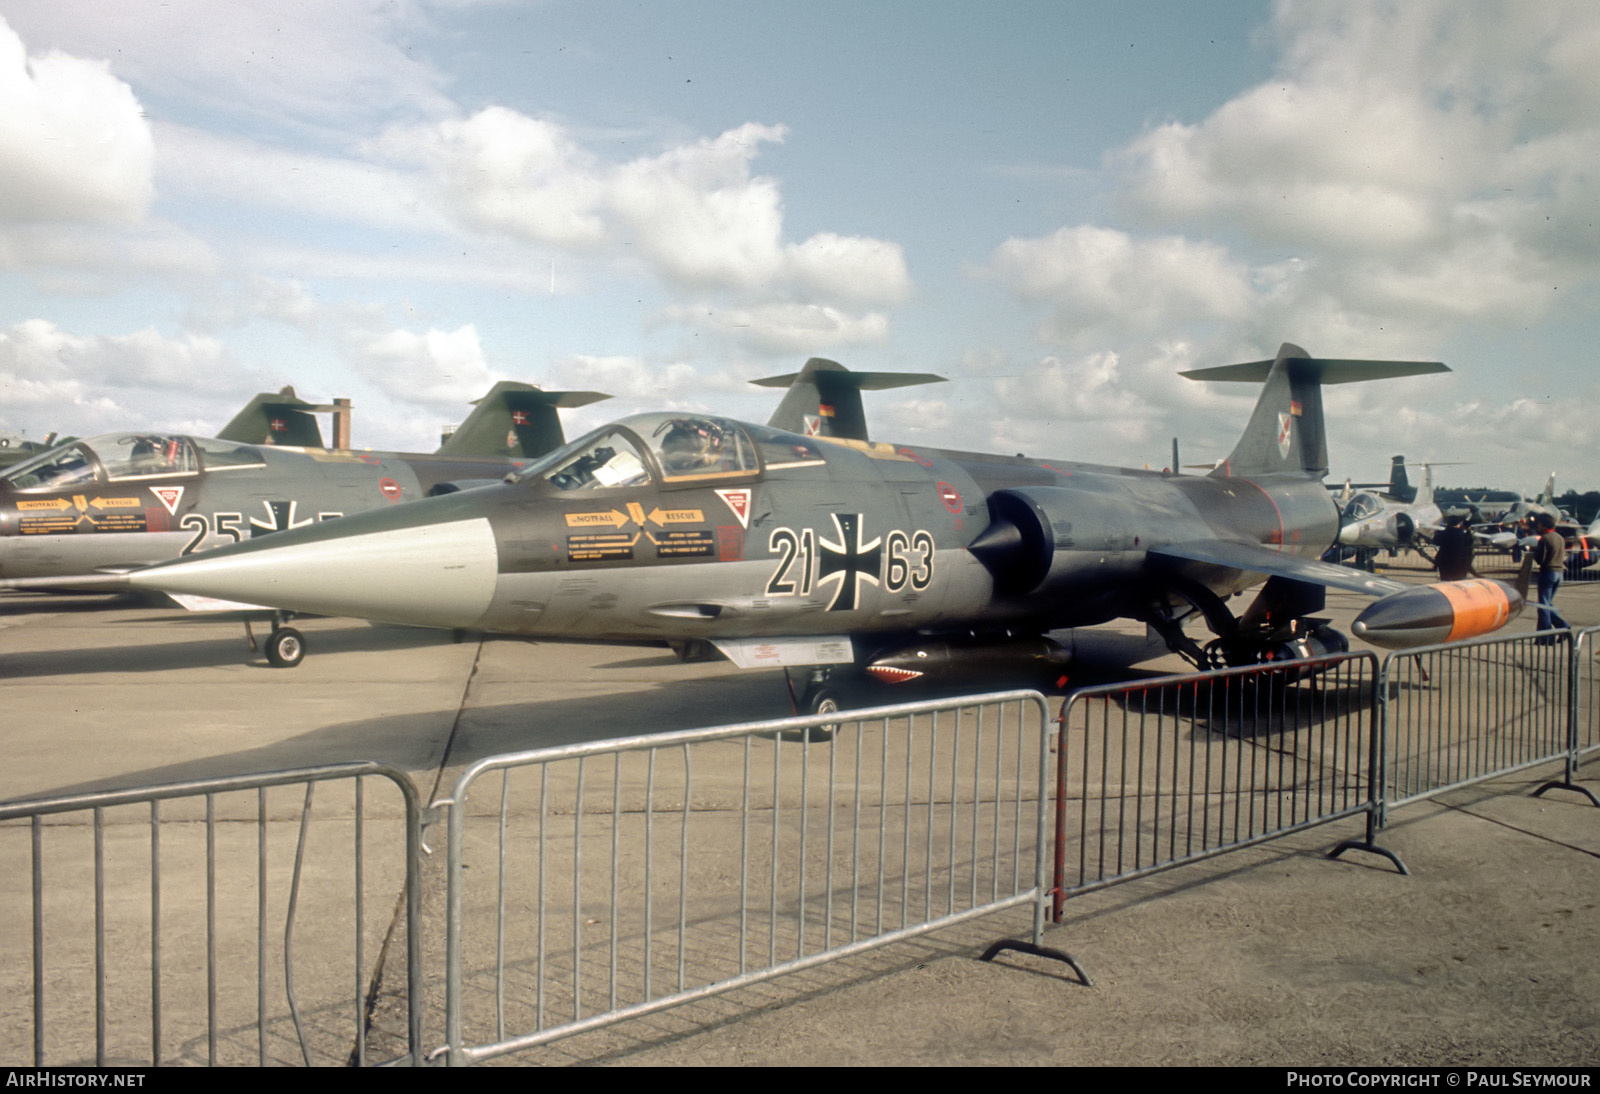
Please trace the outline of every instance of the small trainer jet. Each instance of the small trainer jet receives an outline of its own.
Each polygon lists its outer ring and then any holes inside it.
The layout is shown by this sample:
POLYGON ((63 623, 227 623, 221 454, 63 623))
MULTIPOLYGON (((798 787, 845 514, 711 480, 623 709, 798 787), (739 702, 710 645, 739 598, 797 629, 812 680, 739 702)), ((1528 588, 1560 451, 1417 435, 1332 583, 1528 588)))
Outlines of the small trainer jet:
MULTIPOLYGON (((1508 621, 1523 605, 1520 591, 1489 579, 1413 586, 1318 561, 1338 533, 1338 511, 1321 481, 1327 469, 1321 385, 1447 371, 1440 363, 1326 360, 1285 343, 1274 360, 1188 371, 1189 379, 1265 382, 1252 416, 1232 454, 1207 476, 922 448, 793 431, 682 412, 638 414, 594 431, 491 486, 281 533, 130 573, 133 587, 264 604, 290 611, 552 638, 704 644, 743 668, 807 669, 803 709, 814 714, 838 709, 828 674, 851 665, 887 682, 925 678, 962 663, 1047 652, 1047 631, 1126 618, 1144 621, 1197 667, 1299 658, 1346 648, 1346 639, 1319 617, 1327 585, 1379 598, 1355 621, 1354 632, 1375 644, 1403 647, 1485 633, 1508 621), (1216 636, 1204 645, 1184 632, 1184 620, 1199 615, 1216 636), (1238 615, 1227 602, 1257 585, 1260 591, 1238 615)), ((301 635, 283 626, 273 640, 303 654, 301 635)))
POLYGON ((565 443, 556 408, 582 406, 608 397, 600 393, 543 391, 526 384, 501 382, 479 401, 466 423, 433 455, 361 451, 348 448, 348 403, 323 406, 297 399, 292 390, 258 396, 223 429, 224 438, 206 438, 161 431, 127 431, 80 439, 42 452, 0 473, 0 588, 67 591, 120 588, 122 573, 148 564, 430 496, 491 483, 565 443), (324 448, 314 413, 336 411, 336 448, 324 448))

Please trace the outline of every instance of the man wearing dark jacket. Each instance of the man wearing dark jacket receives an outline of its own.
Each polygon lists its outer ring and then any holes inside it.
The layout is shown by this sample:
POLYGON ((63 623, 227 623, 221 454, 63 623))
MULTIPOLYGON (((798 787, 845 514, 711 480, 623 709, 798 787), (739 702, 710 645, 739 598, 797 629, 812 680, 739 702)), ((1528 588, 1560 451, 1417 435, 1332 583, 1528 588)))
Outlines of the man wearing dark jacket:
POLYGON ((1436 551, 1434 563, 1441 581, 1454 581, 1464 579, 1472 572, 1473 552, 1473 540, 1471 532, 1464 517, 1451 518, 1445 528, 1434 536, 1436 551))

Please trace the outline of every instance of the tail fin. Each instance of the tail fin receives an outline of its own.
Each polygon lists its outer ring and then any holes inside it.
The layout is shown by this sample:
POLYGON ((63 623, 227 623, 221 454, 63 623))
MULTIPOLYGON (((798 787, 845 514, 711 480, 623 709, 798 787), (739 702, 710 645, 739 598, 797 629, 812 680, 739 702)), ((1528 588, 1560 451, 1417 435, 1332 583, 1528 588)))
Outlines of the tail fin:
POLYGON ((1413 504, 1424 505, 1432 502, 1433 489, 1431 465, 1423 463, 1423 478, 1422 485, 1416 490, 1413 500, 1413 504))
POLYGON ((1543 491, 1537 499, 1538 503, 1553 510, 1555 507, 1554 493, 1556 473, 1552 471, 1544 487, 1543 491))
MULTIPOLYGON (((326 413, 349 416, 349 404, 314 404, 298 398, 292 386, 286 386, 278 394, 262 393, 257 395, 216 435, 220 439, 249 444, 264 444, 316 448, 326 447, 315 414, 326 413)), ((346 424, 343 431, 349 432, 346 424)))
POLYGON ((1391 456, 1392 462, 1388 493, 1396 498, 1409 503, 1416 499, 1416 490, 1409 482, 1404 455, 1391 456))
POLYGON ((1354 382, 1451 371, 1440 362, 1374 361, 1312 358, 1298 346, 1284 342, 1275 359, 1186 371, 1181 374, 1189 379, 1266 383, 1250 420, 1231 456, 1212 474, 1216 476, 1289 474, 1322 476, 1329 469, 1321 394, 1323 384, 1354 382))
POLYGON ((501 381, 473 404, 475 408, 465 421, 444 439, 437 453, 441 455, 532 458, 553 450, 565 443, 564 432, 557 413, 557 408, 576 408, 609 398, 609 394, 587 391, 545 391, 529 384, 513 381, 501 381))
POLYGON ((944 377, 931 374, 876 372, 853 372, 836 362, 820 358, 810 358, 800 372, 751 381, 757 386, 787 387, 788 391, 768 423, 772 427, 806 435, 817 435, 864 441, 869 440, 861 394, 865 390, 881 390, 945 381, 944 377))

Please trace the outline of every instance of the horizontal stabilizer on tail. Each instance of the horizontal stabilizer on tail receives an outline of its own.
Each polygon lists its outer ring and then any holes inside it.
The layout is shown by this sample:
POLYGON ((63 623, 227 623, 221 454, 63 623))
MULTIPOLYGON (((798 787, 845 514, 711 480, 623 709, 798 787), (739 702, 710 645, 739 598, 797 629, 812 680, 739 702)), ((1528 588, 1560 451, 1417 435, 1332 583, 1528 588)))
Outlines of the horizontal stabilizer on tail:
POLYGON ((608 394, 590 391, 546 391, 529 384, 515 381, 500 381, 484 396, 473 403, 475 409, 464 422, 443 441, 436 454, 455 456, 533 458, 554 450, 565 443, 564 432, 556 410, 577 408, 610 398, 608 394))
POLYGON ((259 393, 216 434, 217 438, 247 444, 264 444, 310 448, 326 448, 316 415, 325 413, 343 416, 343 424, 336 425, 336 446, 340 443, 339 432, 348 433, 348 417, 350 409, 349 403, 317 404, 298 398, 292 386, 286 386, 279 393, 259 393))
POLYGON ((753 384, 766 387, 787 387, 788 391, 767 425, 795 433, 864 441, 869 441, 861 392, 945 382, 945 377, 927 373, 854 372, 831 360, 811 357, 800 372, 754 380, 753 384))
POLYGON ((1275 359, 1184 371, 1180 374, 1189 379, 1266 383, 1251 418, 1231 456, 1213 474, 1219 477, 1289 474, 1321 476, 1329 470, 1321 391, 1323 384, 1359 382, 1451 371, 1441 362, 1361 360, 1313 358, 1299 346, 1284 342, 1275 359))
MULTIPOLYGON (((1297 348, 1285 343, 1285 349, 1298 351, 1293 355, 1278 358, 1292 363, 1303 373, 1321 384, 1341 384, 1446 372, 1452 371, 1441 362, 1398 361, 1312 358, 1297 348)), ((1189 379, 1228 382, 1261 382, 1266 380, 1275 361, 1257 361, 1183 371, 1181 375, 1189 379)))

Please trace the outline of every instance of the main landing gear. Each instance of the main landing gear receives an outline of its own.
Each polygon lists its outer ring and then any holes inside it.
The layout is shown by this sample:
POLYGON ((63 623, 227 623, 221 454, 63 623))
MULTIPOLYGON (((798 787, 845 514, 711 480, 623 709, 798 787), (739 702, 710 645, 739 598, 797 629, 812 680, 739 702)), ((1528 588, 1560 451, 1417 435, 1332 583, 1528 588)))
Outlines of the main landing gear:
POLYGON ((1168 647, 1202 671, 1280 661, 1309 659, 1349 651, 1348 639, 1324 620, 1309 613, 1324 609, 1321 587, 1274 577, 1270 579, 1242 618, 1236 618, 1217 595, 1197 584, 1173 591, 1182 603, 1176 606, 1164 601, 1152 606, 1145 619, 1164 639, 1168 647), (1183 632, 1183 621, 1198 612, 1216 637, 1203 646, 1183 632))
POLYGON ((248 618, 244 621, 247 641, 252 652, 263 648, 269 664, 276 668, 294 668, 302 662, 306 653, 306 643, 302 633, 286 624, 290 616, 288 612, 274 611, 272 618, 272 630, 263 644, 258 644, 248 618))
MULTIPOLYGON (((795 693, 794 682, 786 667, 785 677, 796 714, 803 716, 824 716, 838 714, 841 708, 837 694, 829 684, 830 672, 829 667, 820 666, 810 669, 804 691, 797 699, 795 693)), ((811 740, 830 740, 840 727, 837 722, 823 724, 808 731, 811 740)))

